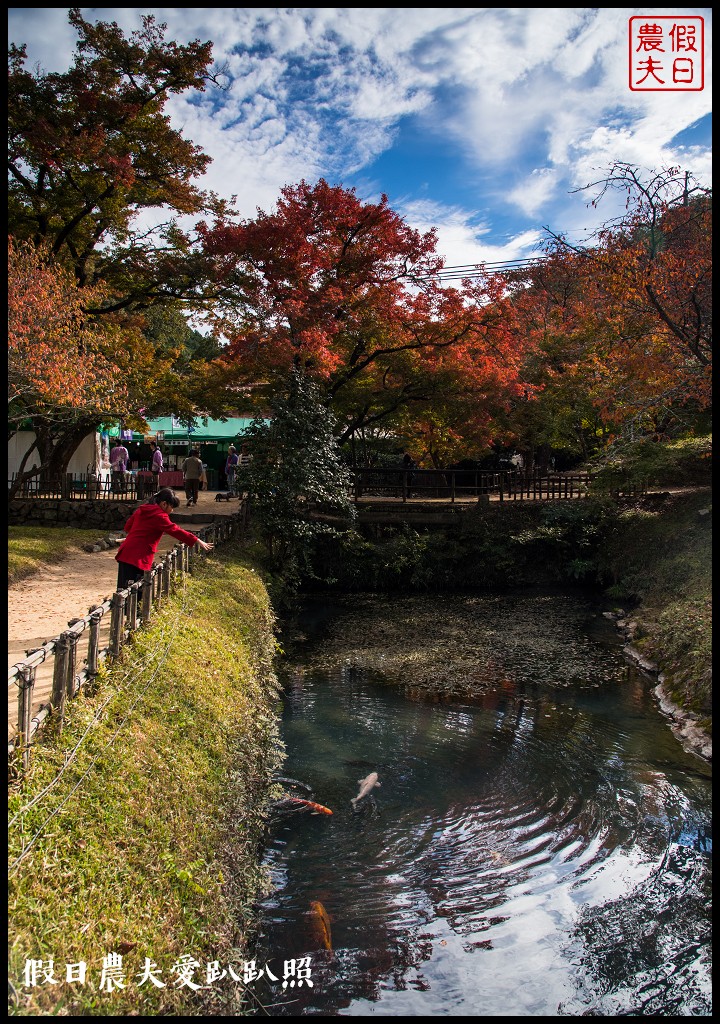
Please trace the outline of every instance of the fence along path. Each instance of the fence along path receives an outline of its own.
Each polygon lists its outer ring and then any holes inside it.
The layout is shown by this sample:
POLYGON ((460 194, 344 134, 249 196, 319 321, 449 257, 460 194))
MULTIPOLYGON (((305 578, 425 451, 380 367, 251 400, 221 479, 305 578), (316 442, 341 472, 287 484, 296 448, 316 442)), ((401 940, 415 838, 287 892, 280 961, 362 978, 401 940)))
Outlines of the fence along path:
MULTIPOLYGON (((205 559, 206 553, 179 543, 170 551, 138 582, 123 590, 116 590, 110 598, 81 617, 70 620, 67 630, 28 654, 26 658, 8 669, 9 700, 15 688, 17 712, 14 733, 8 740, 8 758, 11 763, 19 761, 24 769, 28 767, 33 743, 50 717, 54 716, 62 729, 66 702, 78 694, 96 675, 101 664, 117 657, 136 629, 150 620, 153 610, 170 596, 171 590, 193 571, 199 559, 205 559), (45 702, 35 693, 39 672, 52 678, 51 700, 45 702)), ((195 531, 198 536, 219 546, 239 536, 245 525, 245 506, 239 512, 195 531)))

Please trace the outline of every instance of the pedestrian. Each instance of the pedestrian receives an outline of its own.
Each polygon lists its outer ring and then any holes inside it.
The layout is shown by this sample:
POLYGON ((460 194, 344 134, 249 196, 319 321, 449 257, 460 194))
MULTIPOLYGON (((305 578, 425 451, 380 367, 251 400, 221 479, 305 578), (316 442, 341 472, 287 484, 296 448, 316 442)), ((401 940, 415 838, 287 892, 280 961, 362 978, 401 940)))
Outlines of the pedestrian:
POLYGON ((188 457, 184 461, 182 465, 182 469, 184 476, 185 489, 187 500, 186 507, 197 504, 198 493, 203 472, 203 465, 199 455, 199 449, 192 449, 188 457))
POLYGON ((407 497, 411 497, 411 488, 414 481, 414 476, 411 471, 416 467, 416 463, 410 453, 406 452, 403 457, 402 463, 402 467, 405 472, 405 488, 407 497))
POLYGON ((110 453, 111 482, 111 486, 113 493, 122 493, 125 488, 125 476, 129 459, 129 453, 126 447, 120 442, 115 442, 110 453))
POLYGON ((247 444, 242 444, 239 459, 239 467, 242 469, 247 469, 250 465, 251 461, 251 457, 248 451, 247 444))
POLYGON ((231 444, 228 449, 228 454, 225 465, 225 473, 227 480, 227 489, 234 492, 234 487, 236 471, 239 462, 239 458, 235 446, 231 444))
POLYGON ((150 468, 155 482, 155 489, 159 490, 159 481, 160 473, 163 472, 164 465, 163 454, 156 441, 150 441, 151 455, 151 464, 150 468))
POLYGON ((125 524, 124 531, 127 535, 117 552, 118 572, 117 590, 124 589, 132 583, 143 578, 144 572, 150 570, 161 538, 165 534, 172 536, 189 546, 197 546, 205 551, 212 551, 213 544, 202 540, 194 534, 184 530, 170 520, 169 513, 179 505, 179 500, 169 486, 160 489, 148 502, 136 508, 125 524))

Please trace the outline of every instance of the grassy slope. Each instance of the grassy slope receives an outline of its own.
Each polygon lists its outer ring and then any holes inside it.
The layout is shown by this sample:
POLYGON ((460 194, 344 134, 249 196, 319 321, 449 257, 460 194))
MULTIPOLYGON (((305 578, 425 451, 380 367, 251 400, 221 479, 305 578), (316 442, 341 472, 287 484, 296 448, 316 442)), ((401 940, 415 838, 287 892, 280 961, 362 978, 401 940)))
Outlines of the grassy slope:
POLYGON ((80 550, 83 543, 93 542, 102 536, 101 531, 66 527, 62 528, 50 528, 39 526, 9 526, 8 531, 8 586, 35 573, 46 563, 59 561, 70 552, 80 550))
POLYGON ((26 848, 27 856, 10 875, 10 977, 19 995, 12 1012, 21 1015, 207 1014, 207 998, 220 1000, 241 987, 227 981, 214 985, 210 994, 176 986, 177 976, 171 970, 178 957, 189 954, 201 964, 201 983, 207 961, 242 963, 249 910, 264 881, 256 862, 267 779, 282 755, 276 735, 273 622, 265 588, 255 571, 228 557, 242 557, 238 550, 225 549, 222 557, 206 561, 184 591, 176 594, 147 630, 141 630, 121 661, 99 680, 94 693, 72 701, 62 738, 37 746, 23 790, 10 793, 10 863, 26 848), (97 991, 103 956, 125 950, 126 990, 97 991), (54 960, 61 984, 22 988, 23 970, 27 959, 54 960), (138 987, 134 976, 147 956, 158 965, 167 988, 138 987), (87 962, 88 982, 83 986, 64 982, 66 963, 87 962), (40 797, 77 745, 80 750, 50 791, 40 797))
POLYGON ((619 603, 627 596, 641 602, 633 616, 642 624, 635 644, 660 663, 666 677, 666 687, 676 704, 702 715, 706 729, 711 727, 711 639, 712 615, 711 526, 712 492, 710 487, 672 494, 660 502, 649 499, 630 505, 621 513, 605 536, 601 559, 601 569, 619 603))

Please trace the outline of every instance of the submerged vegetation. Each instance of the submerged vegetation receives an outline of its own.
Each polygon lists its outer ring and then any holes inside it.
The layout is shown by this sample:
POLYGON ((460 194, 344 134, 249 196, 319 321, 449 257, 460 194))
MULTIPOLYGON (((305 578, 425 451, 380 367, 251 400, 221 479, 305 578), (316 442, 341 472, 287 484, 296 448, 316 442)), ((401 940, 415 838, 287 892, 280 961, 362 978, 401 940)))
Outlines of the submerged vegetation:
POLYGON ((192 1015, 225 1005, 242 1014, 243 986, 226 979, 207 989, 204 976, 207 964, 216 961, 226 970, 230 962, 242 978, 254 902, 267 884, 258 862, 269 780, 282 755, 276 727, 273 617, 264 585, 238 548, 228 548, 221 559, 206 560, 184 589, 171 598, 148 629, 139 632, 118 663, 98 678, 92 690, 69 703, 62 736, 48 736, 36 747, 26 779, 10 793, 10 977, 16 991, 10 1012, 21 1015, 192 1015), (121 954, 127 987, 101 992, 98 985, 104 956, 121 954), (54 961, 57 985, 22 986, 27 960, 54 961), (192 979, 203 988, 180 987, 172 966, 188 955, 200 965, 192 979), (87 983, 65 983, 65 964, 87 964, 87 983), (165 987, 137 983, 148 957, 165 987))
POLYGON ((448 593, 477 589, 499 591, 541 586, 585 585, 605 594, 615 606, 631 612, 637 627, 634 643, 661 666, 669 695, 678 706, 699 715, 705 729, 711 731, 711 488, 696 487, 674 492, 662 491, 621 503, 600 496, 577 502, 481 506, 459 519, 457 527, 440 532, 390 528, 374 539, 349 531, 336 540, 324 538, 315 550, 314 575, 305 584, 313 589, 321 578, 323 587, 346 593, 448 593))

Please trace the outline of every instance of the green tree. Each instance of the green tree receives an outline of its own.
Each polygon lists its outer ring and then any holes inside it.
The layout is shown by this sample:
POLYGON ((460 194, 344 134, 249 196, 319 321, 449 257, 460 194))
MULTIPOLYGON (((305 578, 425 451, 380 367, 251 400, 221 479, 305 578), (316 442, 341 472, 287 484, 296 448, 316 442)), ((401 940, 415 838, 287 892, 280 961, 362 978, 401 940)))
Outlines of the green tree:
MULTIPOLYGON (((74 62, 66 73, 29 72, 25 47, 9 47, 8 190, 9 232, 18 244, 33 245, 52 272, 70 274, 78 292, 72 298, 113 357, 104 377, 106 402, 65 404, 61 418, 46 403, 33 406, 27 425, 35 432, 33 471, 60 475, 80 440, 101 421, 124 420, 127 426, 144 427, 143 412, 175 411, 192 416, 198 408, 218 414, 226 408, 228 364, 187 327, 181 309, 199 310, 215 298, 215 262, 177 222, 180 215, 224 216, 228 205, 194 184, 211 159, 172 126, 164 108, 171 95, 203 90, 214 77, 210 42, 181 45, 165 39, 165 26, 143 16, 142 29, 126 38, 116 23, 88 23, 75 8, 68 15, 79 36, 74 62)), ((49 360, 43 372, 50 383, 57 367, 49 360)), ((79 345, 77 362, 86 357, 79 345)), ((238 283, 231 274, 226 284, 238 283)))
POLYGON ((238 474, 238 486, 250 493, 253 520, 267 548, 272 566, 282 569, 285 580, 297 579, 300 570, 308 568, 309 547, 319 534, 336 532, 337 527, 321 517, 341 518, 351 523, 356 513, 349 496, 351 477, 341 458, 339 447, 334 435, 334 421, 321 399, 319 386, 298 369, 291 373, 288 393, 271 401, 271 419, 255 418, 244 436, 251 456, 250 466, 238 474))
POLYGON ((73 64, 66 73, 29 72, 25 67, 26 47, 10 45, 8 65, 9 103, 8 142, 9 230, 18 239, 47 243, 52 256, 73 271, 80 287, 106 281, 112 290, 95 312, 134 308, 180 299, 196 304, 205 298, 213 267, 177 223, 178 214, 223 215, 227 204, 197 187, 193 180, 203 173, 211 159, 170 124, 164 108, 170 95, 202 90, 214 76, 210 66, 212 43, 194 41, 185 46, 164 39, 166 27, 149 16, 143 17, 143 27, 126 39, 116 23, 84 21, 79 9, 69 9, 69 20, 80 36, 73 64), (139 215, 147 210, 151 223, 138 226, 139 215))

